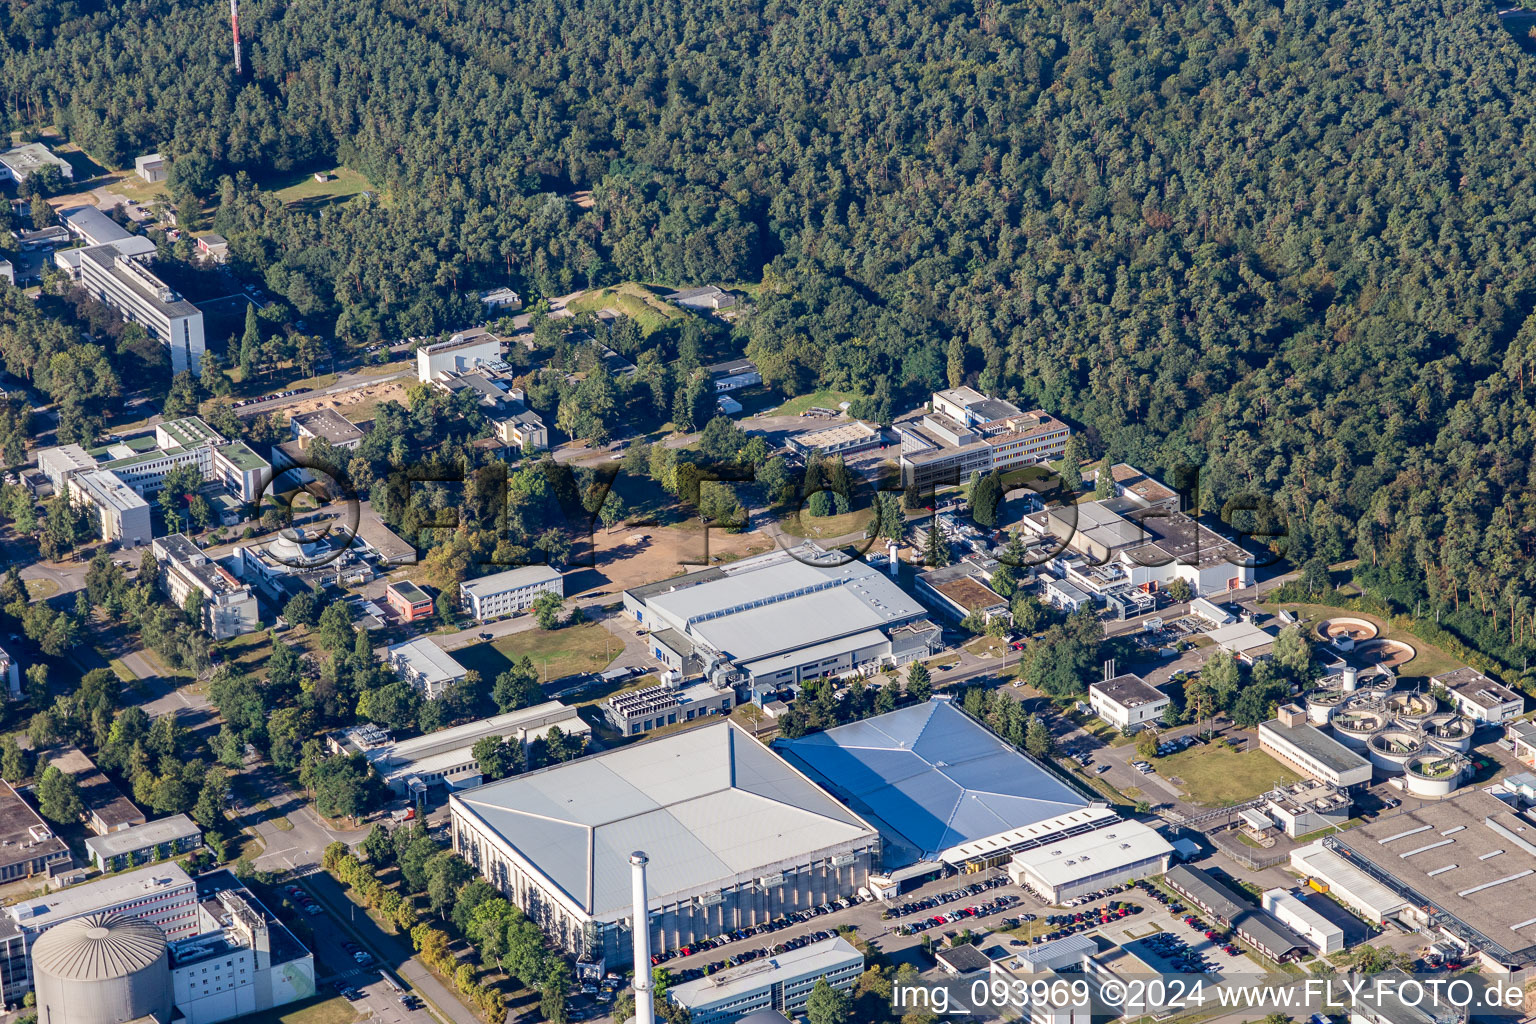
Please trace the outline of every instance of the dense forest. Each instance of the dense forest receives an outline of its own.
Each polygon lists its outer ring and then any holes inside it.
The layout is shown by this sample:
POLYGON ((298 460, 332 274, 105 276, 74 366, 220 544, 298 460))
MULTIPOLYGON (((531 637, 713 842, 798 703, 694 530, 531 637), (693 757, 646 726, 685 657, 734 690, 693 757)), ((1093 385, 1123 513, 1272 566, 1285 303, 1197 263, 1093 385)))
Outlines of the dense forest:
POLYGON ((173 156, 172 192, 229 237, 239 265, 347 340, 452 326, 473 307, 471 289, 505 282, 544 296, 595 283, 762 281, 756 311, 738 339, 780 391, 833 387, 865 395, 862 411, 889 418, 933 387, 963 380, 1071 418, 1093 449, 1162 472, 1197 464, 1208 509, 1251 490, 1270 495, 1289 520, 1289 554, 1362 557, 1401 608, 1428 599, 1500 642, 1511 663, 1529 655, 1535 582, 1529 379, 1536 370, 1536 275, 1532 262, 1536 65, 1484 4, 1234 0, 1193 3, 880 2, 656 5, 628 0, 246 3, 246 78, 233 76, 223 4, 39 0, 0 6, 0 117, 19 130, 57 125, 100 160, 119 167, 150 148, 173 156), (275 172, 343 162, 378 190, 340 205, 286 208, 259 184, 275 172), (572 190, 591 190, 590 210, 568 200, 572 190))

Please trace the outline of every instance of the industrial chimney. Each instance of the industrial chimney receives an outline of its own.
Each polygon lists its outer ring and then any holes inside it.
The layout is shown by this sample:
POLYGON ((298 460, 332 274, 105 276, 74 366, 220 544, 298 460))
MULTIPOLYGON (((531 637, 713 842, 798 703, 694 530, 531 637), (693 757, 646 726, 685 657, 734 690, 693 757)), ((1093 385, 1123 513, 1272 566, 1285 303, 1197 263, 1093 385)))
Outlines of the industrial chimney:
POLYGON ((634 965, 635 1024, 655 1024, 648 907, 646 876, 647 855, 641 851, 634 851, 630 858, 632 872, 633 922, 632 926, 634 965))
POLYGON ((242 73, 242 62, 238 23, 238 15, 237 0, 230 0, 230 7, 234 62, 234 70, 237 77, 242 73))
POLYGON ((898 556, 898 546, 896 540, 890 540, 887 545, 888 565, 888 571, 890 576, 894 578, 899 577, 899 572, 900 564, 898 556))

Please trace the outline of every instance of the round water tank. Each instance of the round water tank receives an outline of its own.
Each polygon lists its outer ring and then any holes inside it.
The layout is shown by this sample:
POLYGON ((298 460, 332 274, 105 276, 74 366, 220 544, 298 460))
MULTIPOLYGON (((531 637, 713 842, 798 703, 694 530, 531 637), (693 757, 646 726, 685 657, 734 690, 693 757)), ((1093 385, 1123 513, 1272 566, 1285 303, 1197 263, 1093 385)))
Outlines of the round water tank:
POLYGON ((167 940, 156 924, 120 913, 96 913, 55 926, 38 937, 31 954, 39 1024, 122 1024, 153 1014, 169 1020, 173 999, 167 940))

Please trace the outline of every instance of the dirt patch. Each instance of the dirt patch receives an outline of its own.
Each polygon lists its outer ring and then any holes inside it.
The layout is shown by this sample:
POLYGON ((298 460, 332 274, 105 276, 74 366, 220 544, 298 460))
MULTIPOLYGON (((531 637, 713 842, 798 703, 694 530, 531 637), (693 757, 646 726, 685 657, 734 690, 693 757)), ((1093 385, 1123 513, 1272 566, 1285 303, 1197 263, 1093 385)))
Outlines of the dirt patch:
POLYGON ((361 385, 339 393, 303 400, 284 407, 284 411, 291 417, 328 408, 335 409, 354 423, 370 418, 374 409, 385 402, 394 401, 407 407, 407 386, 399 379, 361 385))
POLYGON ((610 532, 599 527, 592 533, 593 556, 567 578, 567 596, 589 596, 608 593, 616 597, 625 589, 770 550, 775 543, 761 531, 733 534, 717 528, 705 530, 696 523, 673 526, 617 527, 610 532))

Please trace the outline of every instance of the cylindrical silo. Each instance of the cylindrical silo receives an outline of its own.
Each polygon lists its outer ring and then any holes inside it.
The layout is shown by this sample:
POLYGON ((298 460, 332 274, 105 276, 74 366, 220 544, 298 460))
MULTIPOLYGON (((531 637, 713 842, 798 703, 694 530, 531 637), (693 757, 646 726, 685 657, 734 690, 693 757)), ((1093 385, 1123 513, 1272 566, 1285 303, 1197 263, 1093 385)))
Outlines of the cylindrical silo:
POLYGON ((39 936, 31 952, 39 1024, 122 1024, 153 1014, 167 1021, 172 1010, 173 992, 166 936, 155 924, 121 913, 96 913, 57 925, 39 936))

